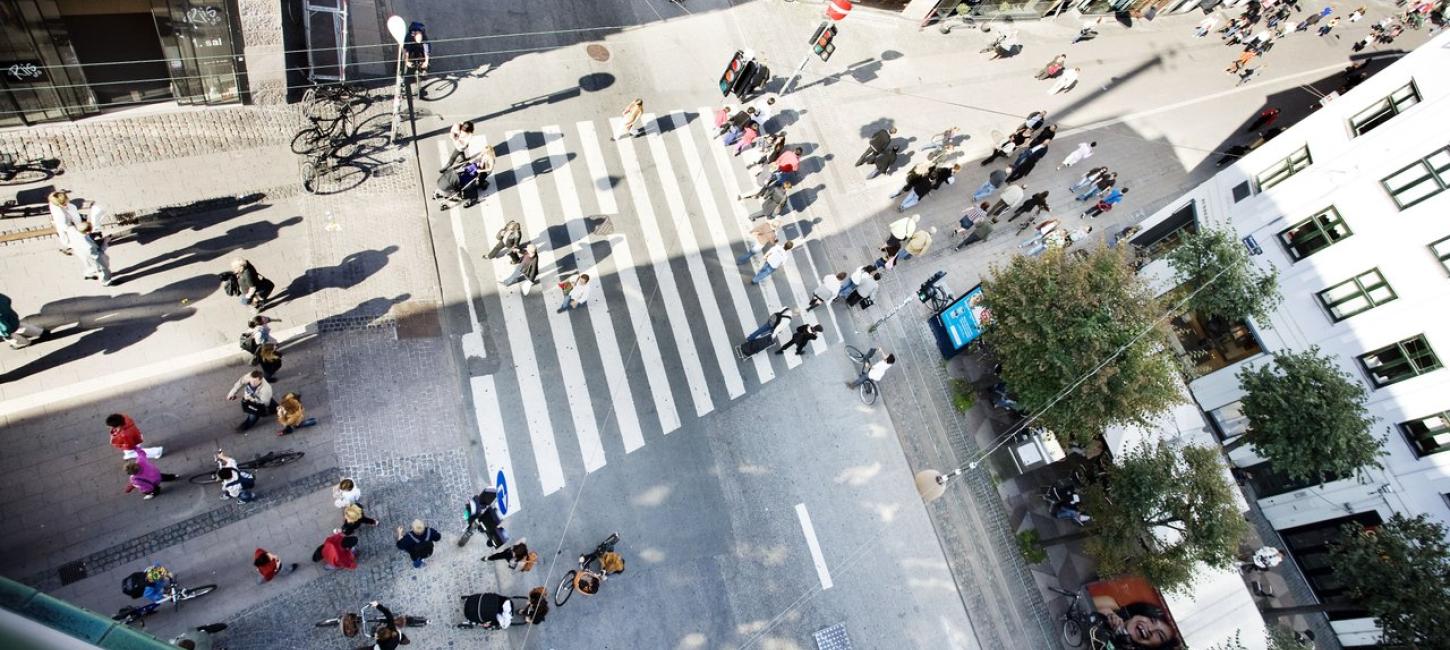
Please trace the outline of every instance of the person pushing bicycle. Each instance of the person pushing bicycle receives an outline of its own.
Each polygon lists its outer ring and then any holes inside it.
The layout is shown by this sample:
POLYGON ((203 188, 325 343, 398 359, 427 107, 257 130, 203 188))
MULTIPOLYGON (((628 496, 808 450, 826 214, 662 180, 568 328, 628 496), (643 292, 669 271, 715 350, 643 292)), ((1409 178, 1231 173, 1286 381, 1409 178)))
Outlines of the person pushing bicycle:
POLYGON ((165 567, 159 564, 153 564, 145 570, 146 578, 146 586, 142 597, 151 603, 158 605, 165 601, 170 596, 170 589, 174 582, 174 575, 165 567))

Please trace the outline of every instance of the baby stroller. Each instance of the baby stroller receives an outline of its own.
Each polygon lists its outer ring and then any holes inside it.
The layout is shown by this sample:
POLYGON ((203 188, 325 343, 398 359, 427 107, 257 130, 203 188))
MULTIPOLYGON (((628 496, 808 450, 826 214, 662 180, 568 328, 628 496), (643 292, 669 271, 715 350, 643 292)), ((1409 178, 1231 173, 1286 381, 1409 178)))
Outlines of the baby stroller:
POLYGON ((465 209, 477 203, 480 187, 486 185, 485 176, 480 170, 477 162, 469 161, 458 167, 447 169, 438 179, 434 198, 441 200, 439 210, 447 210, 461 204, 465 209))

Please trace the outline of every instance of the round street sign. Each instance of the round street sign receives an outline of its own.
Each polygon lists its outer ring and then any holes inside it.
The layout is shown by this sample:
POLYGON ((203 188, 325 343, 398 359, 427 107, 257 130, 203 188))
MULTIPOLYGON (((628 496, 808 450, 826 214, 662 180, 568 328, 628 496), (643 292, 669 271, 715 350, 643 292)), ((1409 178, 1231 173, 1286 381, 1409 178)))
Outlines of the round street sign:
POLYGON ((827 5, 825 13, 826 17, 833 21, 839 21, 845 18, 850 12, 853 6, 851 0, 831 0, 827 5))
POLYGON ((508 511, 508 495, 509 497, 508 485, 503 470, 498 470, 496 477, 495 486, 497 491, 496 496, 495 503, 501 517, 507 515, 508 511))

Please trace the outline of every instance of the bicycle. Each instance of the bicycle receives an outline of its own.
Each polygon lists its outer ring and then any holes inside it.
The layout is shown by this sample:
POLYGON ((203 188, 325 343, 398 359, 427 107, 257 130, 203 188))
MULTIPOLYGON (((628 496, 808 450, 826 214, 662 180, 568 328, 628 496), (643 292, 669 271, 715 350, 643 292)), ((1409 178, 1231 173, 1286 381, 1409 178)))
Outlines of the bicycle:
POLYGON ((301 101, 304 114, 310 118, 324 118, 329 113, 351 112, 356 104, 368 104, 373 100, 365 88, 344 82, 334 84, 315 85, 304 91, 301 101))
POLYGON ((924 290, 925 302, 934 313, 939 312, 947 308, 954 301, 954 296, 936 284, 932 284, 924 290))
POLYGON ((328 154, 332 153, 342 145, 344 141, 356 134, 357 126, 352 111, 344 111, 335 117, 327 118, 307 116, 311 124, 297 133, 290 144, 291 152, 300 155, 306 155, 322 150, 328 154))
POLYGON ((1066 611, 1059 619, 1062 623, 1061 633, 1065 642, 1070 646, 1076 648, 1082 646, 1085 639, 1090 642, 1092 650, 1104 650, 1112 647, 1112 643, 1109 639, 1100 637, 1103 622, 1100 614, 1086 610, 1078 604, 1082 597, 1080 593, 1050 586, 1049 589, 1069 598, 1066 611))
MULTIPOLYGON (((860 374, 865 375, 869 370, 878 351, 874 346, 864 353, 854 346, 846 345, 846 352, 849 358, 858 365, 860 374)), ((879 394, 879 390, 875 381, 867 375, 858 386, 858 394, 863 404, 870 406, 874 404, 879 394)))
POLYGON ((150 603, 140 606, 127 606, 122 608, 112 618, 128 626, 138 624, 144 628, 144 618, 156 612, 162 604, 170 602, 174 605, 174 609, 179 609, 182 602, 204 596, 216 590, 219 586, 215 584, 204 585, 194 588, 185 588, 177 584, 175 576, 171 576, 172 584, 168 587, 166 597, 159 601, 150 603))
MULTIPOLYGON (((278 452, 269 452, 264 455, 258 456, 249 461, 238 463, 238 468, 243 470, 268 469, 278 467, 299 460, 304 456, 305 452, 289 450, 278 452)), ((190 483, 198 485, 218 484, 221 480, 217 473, 218 469, 194 475, 188 479, 190 483)))
POLYGON ((0 182, 8 184, 25 184, 47 180, 64 172, 60 160, 38 158, 21 160, 16 155, 7 153, 0 153, 0 182))
MULTIPOLYGON (((329 618, 318 621, 314 624, 316 628, 338 627, 340 632, 346 637, 350 638, 355 636, 361 631, 365 632, 363 623, 372 624, 386 624, 390 620, 380 614, 371 618, 367 616, 367 610, 377 606, 373 603, 367 603, 356 614, 349 612, 344 613, 337 617, 329 618)), ((394 614, 391 621, 395 626, 413 628, 426 626, 429 622, 426 617, 394 614)))
MULTIPOLYGON (((587 595, 593 595, 597 592, 610 571, 605 568, 602 560, 605 554, 613 553, 613 549, 620 539, 619 533, 612 533, 589 554, 580 556, 578 560, 578 568, 567 571, 556 587, 554 602, 556 606, 563 606, 576 590, 587 595)), ((622 567, 612 572, 617 573, 624 571, 622 567)))

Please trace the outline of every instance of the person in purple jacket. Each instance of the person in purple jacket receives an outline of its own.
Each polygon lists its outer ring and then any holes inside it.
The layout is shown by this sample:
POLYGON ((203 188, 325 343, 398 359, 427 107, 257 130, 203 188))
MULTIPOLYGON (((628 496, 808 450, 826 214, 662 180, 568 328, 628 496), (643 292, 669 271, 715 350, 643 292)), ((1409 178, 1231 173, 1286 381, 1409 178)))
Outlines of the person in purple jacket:
POLYGON ((135 448, 136 458, 125 463, 125 470, 129 477, 129 484, 124 491, 128 493, 136 489, 140 489, 144 495, 142 499, 151 499, 161 492, 161 483, 176 480, 177 476, 173 474, 162 473, 148 458, 144 448, 139 446, 135 448))

